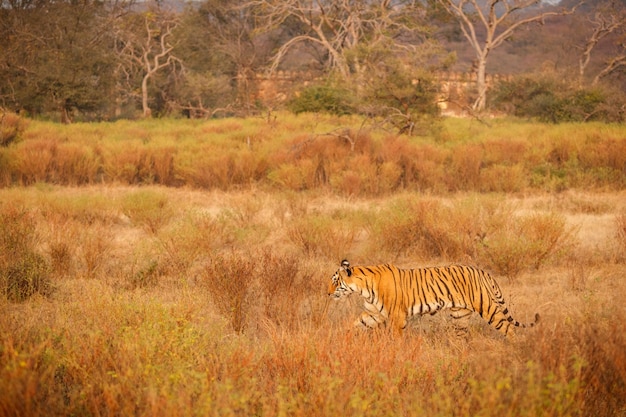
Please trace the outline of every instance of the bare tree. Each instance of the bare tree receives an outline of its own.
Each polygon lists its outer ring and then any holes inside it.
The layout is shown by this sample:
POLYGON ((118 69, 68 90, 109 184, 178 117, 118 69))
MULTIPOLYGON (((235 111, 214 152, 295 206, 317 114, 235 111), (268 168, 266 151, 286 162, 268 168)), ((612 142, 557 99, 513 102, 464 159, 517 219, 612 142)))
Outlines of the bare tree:
POLYGON ((534 22, 542 23, 548 17, 574 13, 579 4, 568 9, 544 11, 541 0, 437 0, 450 14, 456 18, 465 37, 473 48, 476 55, 477 97, 472 107, 477 111, 481 111, 485 109, 487 92, 486 77, 486 68, 490 52, 512 36, 519 27, 534 22))
POLYGON ((160 71, 168 67, 173 68, 176 64, 180 64, 180 60, 173 54, 174 47, 173 40, 174 30, 179 26, 179 19, 176 14, 163 9, 156 4, 151 6, 147 11, 130 15, 123 26, 119 27, 117 31, 117 52, 121 59, 122 71, 130 79, 130 74, 138 70, 141 74, 141 100, 143 117, 151 117, 152 113, 149 103, 149 81, 160 71))
POLYGON ((598 43, 610 35, 615 33, 615 54, 606 61, 605 64, 595 76, 592 81, 592 85, 596 85, 602 78, 610 74, 620 67, 626 65, 626 11, 619 2, 613 0, 600 5, 593 14, 587 17, 587 21, 592 29, 592 31, 585 43, 580 48, 582 52, 579 61, 579 87, 583 87, 584 83, 585 74, 591 59, 592 52, 598 43))
POLYGON ((255 9, 261 21, 261 26, 267 30, 278 27, 289 19, 299 22, 300 32, 282 44, 272 60, 271 71, 275 71, 291 49, 300 44, 307 44, 325 51, 326 60, 325 64, 328 70, 336 70, 342 78, 348 79, 351 73, 362 74, 363 64, 359 59, 360 55, 352 53, 365 44, 374 46, 392 38, 394 45, 401 45, 398 34, 414 32, 418 29, 419 19, 412 18, 422 9, 418 1, 393 1, 389 0, 377 1, 329 0, 253 0, 247 4, 255 9))

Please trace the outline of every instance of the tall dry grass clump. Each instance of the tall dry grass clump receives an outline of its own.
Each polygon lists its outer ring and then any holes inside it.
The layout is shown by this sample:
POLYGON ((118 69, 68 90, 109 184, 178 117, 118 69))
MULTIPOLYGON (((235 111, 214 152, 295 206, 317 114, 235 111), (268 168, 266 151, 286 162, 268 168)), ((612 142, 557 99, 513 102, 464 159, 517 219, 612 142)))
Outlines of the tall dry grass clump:
POLYGON ((208 289, 212 299, 219 311, 228 318, 232 329, 237 333, 242 333, 249 324, 249 317, 253 303, 254 295, 251 287, 256 284, 255 273, 256 264, 249 256, 232 252, 215 256, 207 267, 203 280, 208 289))
POLYGON ((13 112, 10 112, 0 107, 0 147, 6 147, 21 140, 23 132, 25 131, 28 126, 28 121, 17 114, 13 112))
POLYGON ((550 127, 537 123, 498 119, 489 128, 464 120, 445 120, 440 129, 419 137, 390 134, 374 126, 366 126, 355 118, 281 114, 270 123, 259 119, 194 121, 151 120, 152 126, 141 122, 62 126, 41 122, 30 122, 22 134, 23 140, 8 147, 0 147, 0 179, 5 184, 27 185, 42 182, 65 185, 105 184, 187 186, 202 189, 236 190, 259 186, 288 191, 325 190, 347 196, 385 196, 398 191, 440 192, 506 192, 622 189, 626 183, 624 164, 624 129, 622 125, 566 124, 550 127))
POLYGON ((295 220, 291 222, 287 229, 286 233, 289 239, 294 245, 300 249, 305 256, 321 256, 330 259, 339 259, 347 253, 349 253, 352 245, 356 237, 357 231, 352 223, 348 222, 346 218, 340 219, 336 219, 331 216, 311 214, 295 220))
POLYGON ((271 326, 283 328, 296 328, 304 316, 310 315, 313 308, 308 301, 307 291, 313 291, 315 282, 296 256, 273 251, 267 248, 252 252, 232 251, 220 253, 212 256, 201 278, 201 282, 208 290, 211 299, 219 310, 228 320, 235 333, 242 333, 252 324, 258 326, 267 320, 271 326))
POLYGON ((529 268, 537 269, 549 262, 558 260, 563 257, 565 253, 573 247, 575 243, 573 239, 574 231, 566 226, 564 217, 556 213, 537 213, 529 215, 515 216, 500 227, 494 228, 482 238, 478 249, 479 259, 499 274, 512 278, 516 277, 523 271, 529 268))
POLYGON ((37 251, 37 239, 33 215, 26 209, 9 204, 0 206, 0 295, 7 300, 20 302, 24 301, 37 294, 45 296, 52 294, 53 286, 50 277, 50 266, 44 256, 37 251))

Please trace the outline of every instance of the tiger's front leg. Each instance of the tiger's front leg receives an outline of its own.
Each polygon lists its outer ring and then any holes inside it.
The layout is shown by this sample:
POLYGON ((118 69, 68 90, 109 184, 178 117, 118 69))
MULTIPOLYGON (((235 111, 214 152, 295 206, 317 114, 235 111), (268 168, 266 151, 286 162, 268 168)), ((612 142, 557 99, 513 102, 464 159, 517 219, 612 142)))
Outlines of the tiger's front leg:
POLYGON ((355 322, 355 326, 360 328, 367 329, 373 329, 377 328, 380 324, 384 324, 386 322, 386 318, 378 314, 367 312, 363 312, 355 322))
POLYGON ((379 311, 375 306, 371 304, 366 302, 364 305, 365 311, 359 317, 356 321, 355 324, 357 327, 369 329, 373 329, 386 322, 387 318, 384 314, 384 312, 379 311))

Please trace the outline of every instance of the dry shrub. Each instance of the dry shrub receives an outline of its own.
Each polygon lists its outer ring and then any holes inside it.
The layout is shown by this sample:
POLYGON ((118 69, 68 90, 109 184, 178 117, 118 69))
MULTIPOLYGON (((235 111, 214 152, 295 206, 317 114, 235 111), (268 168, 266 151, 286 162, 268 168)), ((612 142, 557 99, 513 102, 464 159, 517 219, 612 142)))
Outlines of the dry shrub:
POLYGON ((183 277, 187 279, 194 279, 196 275, 205 273, 197 271, 210 255, 226 248, 233 248, 234 238, 230 224, 221 220, 217 220, 204 213, 191 213, 180 220, 158 231, 157 240, 159 253, 158 258, 159 267, 164 274, 168 274, 174 277, 183 277))
POLYGON ((105 272, 105 268, 113 247, 113 236, 110 228, 99 224, 94 224, 79 235, 78 241, 79 253, 79 257, 85 278, 96 278, 105 272))
POLYGON ((212 300, 220 313, 226 316, 231 326, 236 333, 243 333, 249 323, 249 318, 255 298, 252 290, 255 280, 257 264, 254 259, 248 253, 234 252, 224 253, 213 256, 205 270, 202 282, 208 288, 212 300))
POLYGON ((289 226, 287 230, 287 236, 291 242, 303 252, 306 256, 322 256, 328 259, 342 259, 350 250, 355 239, 357 232, 356 227, 344 218, 333 218, 333 216, 323 215, 310 215, 305 218, 295 219, 289 226))
POLYGON ((579 155, 578 145, 574 139, 569 137, 562 137, 558 138, 555 138, 551 144, 551 148, 545 158, 554 168, 563 168, 579 155))
POLYGON ((487 265, 498 274, 514 278, 522 271, 529 268, 537 269, 546 263, 559 258, 573 245, 574 229, 567 230, 564 216, 554 213, 517 216, 507 215, 500 219, 500 224, 494 223, 489 227, 489 231, 481 241, 478 257, 481 262, 487 265))
POLYGON ((447 152, 432 145, 411 143, 407 137, 401 136, 393 136, 385 138, 378 155, 373 156, 374 159, 394 164, 399 171, 399 174, 397 187, 424 190, 435 189, 441 186, 441 182, 444 177, 443 172, 443 167, 447 156, 447 152))
POLYGON ((506 139, 498 139, 486 141, 483 146, 484 151, 483 162, 488 166, 494 164, 515 165, 523 162, 527 156, 526 153, 530 147, 530 142, 508 138, 506 139))
POLYGON ((308 302, 312 295, 320 295, 311 274, 306 272, 298 256, 291 254, 279 254, 269 249, 264 249, 258 255, 258 276, 262 293, 263 309, 267 318, 279 327, 293 329, 303 322, 303 315, 310 314, 311 306, 308 302))
POLYGON ((156 260, 151 260, 137 270, 133 270, 128 279, 127 287, 131 289, 152 287, 156 285, 160 276, 164 273, 156 260))
POLYGON ((97 153, 101 155, 103 168, 104 173, 106 180, 126 184, 151 184, 155 182, 155 174, 153 168, 149 150, 144 147, 132 145, 115 149, 109 148, 97 149, 97 153))
POLYGON ((396 258, 416 256, 427 260, 435 258, 457 262, 471 262, 488 266, 498 273, 514 277, 527 268, 537 269, 548 262, 556 260, 572 247, 574 231, 566 229, 565 218, 554 213, 517 216, 513 207, 496 199, 479 201, 474 198, 463 199, 445 204, 441 201, 433 199, 406 198, 382 210, 369 225, 371 246, 370 251, 380 257, 388 254, 396 258))
POLYGON ((250 325, 253 318, 259 325, 262 315, 269 321, 265 323, 266 328, 292 330, 306 321, 304 318, 311 315, 314 307, 310 302, 311 294, 320 295, 311 274, 307 272, 296 255, 283 253, 276 253, 275 249, 263 248, 257 251, 249 252, 236 251, 224 252, 212 256, 204 271, 201 282, 208 288, 211 298, 222 315, 227 318, 232 328, 238 333, 244 332, 250 325))
POLYGON ((20 182, 26 185, 38 182, 44 182, 52 179, 52 168, 55 161, 58 148, 57 140, 41 139, 39 140, 29 140, 22 143, 16 150, 16 162, 15 164, 16 174, 20 182))
POLYGON ((582 385, 586 388, 583 395, 584 397, 585 415, 618 415, 626 410, 626 339, 621 324, 626 317, 622 316, 614 318, 607 326, 600 326, 586 325, 578 336, 580 340, 575 346, 582 346, 582 355, 585 362, 582 375, 582 385))
POLYGON ((229 134, 241 131, 244 127, 242 123, 236 120, 227 119, 223 120, 210 121, 212 123, 207 123, 203 126, 201 130, 203 135, 209 136, 219 134, 229 134))
POLYGON ((160 148, 152 150, 151 155, 155 183, 167 186, 177 185, 177 181, 175 167, 176 148, 172 146, 160 148))
POLYGON ((626 409, 626 339, 621 324, 626 317, 621 309, 613 312, 610 320, 603 320, 594 312, 589 315, 577 315, 574 321, 559 321, 550 326, 538 326, 535 337, 526 339, 520 346, 532 359, 552 380, 552 386, 557 387, 555 379, 560 378, 563 388, 573 388, 567 402, 551 404, 551 407, 561 407, 569 403, 576 407, 558 414, 565 415, 596 416, 601 415, 621 415, 626 409))
POLYGON ((626 142, 623 138, 609 137, 599 137, 590 138, 583 144, 578 157, 582 166, 587 169, 600 168, 609 168, 622 174, 626 173, 626 142))
POLYGON ((24 301, 36 294, 49 295, 52 291, 52 284, 49 276, 50 268, 48 263, 43 256, 36 251, 37 241, 34 218, 27 211, 13 206, 0 206, 0 294, 9 300, 19 302, 24 301))
POLYGON ((356 133, 350 130, 333 135, 319 135, 299 136, 289 143, 285 149, 276 153, 269 164, 273 167, 268 173, 268 178, 273 182, 291 190, 298 190, 311 189, 327 185, 332 180, 335 187, 345 192, 350 189, 357 193, 360 188, 361 181, 356 178, 363 176, 350 171, 350 166, 358 166, 358 171, 367 171, 369 165, 368 156, 373 145, 370 135, 366 133, 356 133), (353 183, 349 185, 349 179, 354 179, 353 183), (365 165, 356 163, 365 161, 365 165))
POLYGON ((163 193, 151 190, 141 190, 124 196, 121 206, 124 213, 135 224, 142 227, 150 233, 155 234, 172 219, 175 213, 175 209, 170 202, 167 196, 163 193))
POLYGON ((450 190, 475 190, 479 188, 480 180, 480 172, 484 150, 482 146, 475 144, 469 144, 456 147, 452 153, 448 173, 444 180, 450 190))
POLYGON ((416 256, 424 259, 439 258, 455 260, 474 258, 476 250, 477 238, 484 235, 485 209, 474 200, 460 201, 451 205, 447 205, 435 199, 422 199, 409 198, 399 201, 387 209, 382 211, 370 225, 372 252, 378 252, 380 256, 388 253, 394 258, 416 256))
POLYGON ((48 212, 44 218, 47 228, 46 235, 47 246, 46 253, 50 261, 51 270, 55 277, 60 278, 68 277, 75 272, 74 267, 77 248, 76 244, 78 236, 83 233, 86 226, 67 219, 58 215, 51 215, 48 212))
POLYGON ((584 291, 588 289, 588 285, 592 270, 592 264, 590 260, 591 258, 589 254, 585 253, 581 250, 573 251, 568 254, 566 262, 568 270, 568 278, 570 289, 576 292, 584 291))
POLYGON ((340 194, 350 196, 374 196, 387 195, 398 189, 401 185, 402 168, 395 163, 396 162, 377 160, 373 163, 369 155, 353 155, 346 160, 341 162, 346 166, 342 168, 337 167, 332 170, 333 174, 330 179, 330 183, 333 189, 340 194))
POLYGON ((49 244, 48 253, 50 260, 51 268, 54 274, 59 277, 63 277, 68 276, 72 270, 72 262, 73 254, 72 246, 66 241, 57 241, 49 244))
POLYGON ((15 113, 6 111, 2 108, 0 108, 0 147, 6 147, 19 141, 23 132, 27 128, 28 124, 26 119, 24 119, 15 113))
POLYGON ((6 187, 11 185, 13 181, 15 170, 12 165, 16 159, 11 155, 15 153, 14 152, 0 148, 0 187, 6 187))
POLYGON ((523 166, 519 165, 508 166, 504 165, 493 165, 480 170, 480 191, 491 192, 497 192, 512 193, 524 190, 528 184, 528 176, 523 166))
POLYGON ((191 159, 187 167, 178 167, 179 175, 183 182, 197 187, 208 188, 215 188, 226 190, 249 184, 264 177, 267 169, 265 159, 247 149, 236 151, 219 151, 208 149, 200 152, 191 159))
POLYGON ((101 166, 97 156, 88 149, 83 146, 74 144, 63 144, 58 147, 54 163, 54 176, 58 183, 72 185, 76 185, 91 184, 96 182, 101 166))

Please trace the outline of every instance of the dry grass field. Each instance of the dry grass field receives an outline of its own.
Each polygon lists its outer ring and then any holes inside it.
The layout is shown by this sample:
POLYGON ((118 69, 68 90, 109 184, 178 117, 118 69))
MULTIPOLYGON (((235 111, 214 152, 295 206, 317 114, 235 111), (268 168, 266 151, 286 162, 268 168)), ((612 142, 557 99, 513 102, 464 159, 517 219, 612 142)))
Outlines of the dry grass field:
MULTIPOLYGON (((42 139, 50 126, 33 123, 25 130, 25 139, 1 155, 3 178, 13 184, 0 189, 0 416, 425 416, 626 416, 626 193, 614 168, 593 169, 608 176, 597 183, 579 164, 580 176, 571 179, 572 162, 561 161, 563 172, 547 179, 524 180, 510 191, 480 191, 484 172, 499 164, 483 165, 473 180, 478 189, 450 181, 421 191, 418 187, 399 187, 388 193, 361 186, 352 194, 334 189, 336 160, 326 153, 326 183, 297 190, 272 180, 245 181, 246 185, 201 187, 196 184, 133 184, 95 169, 94 181, 76 182, 60 176, 57 161, 46 168, 56 176, 30 182, 19 176, 15 155, 42 139), (417 318, 400 339, 383 331, 363 332, 351 326, 360 311, 360 299, 330 303, 326 293, 329 280, 344 257, 354 265, 390 262, 406 267, 465 263, 491 270, 501 286, 515 318, 524 322, 541 313, 540 325, 504 339, 478 318, 472 318, 466 337, 457 336, 447 315, 417 318)), ((113 142, 124 140, 118 126, 83 126, 47 132, 60 147, 82 149, 99 135, 100 163, 104 167, 107 131, 113 142)), ((181 126, 175 141, 190 142, 185 129, 221 132, 223 123, 181 126)), ((531 166, 528 158, 512 162, 500 166, 524 172, 531 166)), ((624 128, 606 127, 618 147, 622 145, 624 128)), ((433 154, 453 147, 456 139, 431 145, 433 154)), ((248 129, 244 122, 229 121, 235 132, 248 129)), ((550 127, 525 126, 547 137, 550 127)), ((176 168, 175 181, 193 170, 176 168)), ((525 155, 535 158, 538 150, 527 148, 525 155)), ((267 136, 267 148, 280 152, 267 136)), ((193 153, 186 143, 176 151, 193 153)), ((146 125, 127 127, 146 133, 146 125)), ((503 135, 504 127, 495 127, 495 135, 503 135)), ((126 161, 126 173, 137 167, 126 161)), ((449 127, 449 136, 462 137, 449 127)), ((290 140, 286 130, 277 135, 290 140)), ((441 163, 453 166, 453 157, 441 163)))

